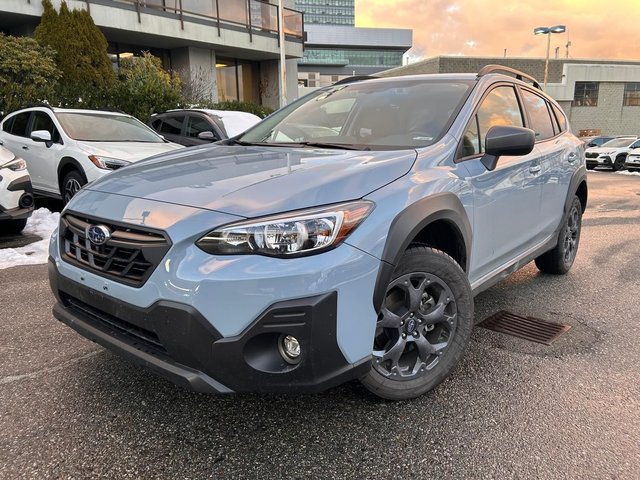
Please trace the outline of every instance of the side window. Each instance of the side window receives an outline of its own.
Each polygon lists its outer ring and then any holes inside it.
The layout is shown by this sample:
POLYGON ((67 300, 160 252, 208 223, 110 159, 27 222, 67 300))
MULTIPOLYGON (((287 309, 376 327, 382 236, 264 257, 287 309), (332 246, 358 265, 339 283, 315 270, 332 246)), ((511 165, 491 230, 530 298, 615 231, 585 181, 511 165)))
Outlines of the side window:
POLYGON ((151 124, 152 128, 157 131, 159 132, 161 131, 160 128, 162 121, 162 119, 155 119, 151 124))
POLYGON ((3 123, 3 131, 10 133, 13 125, 14 119, 15 121, 15 116, 14 116, 10 118, 3 123))
POLYGON ((630 146, 631 149, 635 149, 640 148, 640 140, 639 140, 635 142, 630 146))
POLYGON ((13 124, 10 133, 17 136, 27 137, 27 129, 29 118, 32 112, 25 112, 23 113, 17 114, 14 118, 13 124))
POLYGON ((49 132, 54 143, 60 143, 60 136, 56 127, 53 121, 49 115, 44 112, 37 111, 33 113, 33 118, 31 128, 31 132, 39 130, 45 130, 49 132))
POLYGON ((197 138, 198 134, 205 131, 209 131, 213 133, 216 138, 218 137, 214 129, 206 119, 199 116, 190 115, 188 118, 186 132, 186 137, 197 138))
POLYGON ((476 113, 472 118, 462 140, 462 144, 459 150, 458 158, 479 154, 484 151, 484 140, 488 131, 491 127, 500 125, 519 126, 523 126, 523 119, 519 104, 513 87, 507 86, 502 86, 492 89, 489 94, 483 99, 481 104, 476 113))
POLYGON ((566 131, 567 127, 567 125, 566 118, 561 110, 556 106, 552 104, 552 107, 559 124, 560 128, 561 133, 562 132, 566 131))
POLYGON ((175 135, 181 135, 182 126, 185 116, 170 116, 164 118, 160 129, 160 133, 163 133, 175 135))
POLYGON ((541 97, 527 90, 522 89, 522 92, 525 108, 528 112, 531 123, 530 127, 534 130, 537 142, 551 138, 555 135, 550 115, 547 106, 547 102, 541 97))

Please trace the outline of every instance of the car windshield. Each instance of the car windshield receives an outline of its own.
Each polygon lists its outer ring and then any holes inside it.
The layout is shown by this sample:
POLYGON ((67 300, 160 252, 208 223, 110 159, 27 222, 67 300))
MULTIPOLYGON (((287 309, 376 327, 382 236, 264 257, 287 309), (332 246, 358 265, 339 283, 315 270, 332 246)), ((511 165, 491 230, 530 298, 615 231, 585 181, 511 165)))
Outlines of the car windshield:
POLYGON ((611 140, 603 144, 602 143, 602 147, 611 147, 616 148, 627 147, 631 145, 636 139, 634 138, 617 138, 612 140, 611 140))
POLYGON ((396 81, 386 80, 337 85, 319 90, 276 112, 239 138, 239 143, 254 143, 287 146, 307 145, 332 148, 385 149, 402 149, 424 147, 433 144, 442 134, 454 114, 459 108, 474 82, 461 80, 405 79, 396 81))
POLYGON ((57 113, 56 115, 67 135, 75 140, 94 142, 130 142, 163 143, 163 139, 140 121, 130 116, 118 115, 83 113, 57 113))

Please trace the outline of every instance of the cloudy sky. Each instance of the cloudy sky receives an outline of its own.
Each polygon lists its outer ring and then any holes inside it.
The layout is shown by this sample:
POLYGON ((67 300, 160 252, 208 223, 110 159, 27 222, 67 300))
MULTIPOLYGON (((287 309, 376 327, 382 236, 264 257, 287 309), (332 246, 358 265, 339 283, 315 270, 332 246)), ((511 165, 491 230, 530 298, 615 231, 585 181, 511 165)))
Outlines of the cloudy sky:
POLYGON ((356 27, 397 27, 413 29, 414 48, 410 52, 411 60, 449 54, 502 56, 506 47, 508 56, 524 56, 543 57, 546 52, 546 37, 532 35, 533 27, 567 24, 567 34, 552 34, 551 57, 556 47, 560 47, 560 56, 565 57, 565 44, 571 40, 570 58, 595 58, 640 59, 640 0, 456 0, 356 0, 356 27))

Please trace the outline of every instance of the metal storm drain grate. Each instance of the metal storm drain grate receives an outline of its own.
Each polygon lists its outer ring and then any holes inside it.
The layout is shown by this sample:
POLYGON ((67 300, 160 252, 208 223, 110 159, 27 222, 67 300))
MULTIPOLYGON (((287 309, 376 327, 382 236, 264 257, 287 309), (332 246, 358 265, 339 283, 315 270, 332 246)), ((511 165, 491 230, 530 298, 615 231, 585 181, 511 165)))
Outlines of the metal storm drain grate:
POLYGON ((550 345, 562 335, 569 330, 571 326, 559 324, 532 317, 526 317, 514 314, 507 311, 499 311, 478 324, 481 327, 491 330, 534 342, 550 345))

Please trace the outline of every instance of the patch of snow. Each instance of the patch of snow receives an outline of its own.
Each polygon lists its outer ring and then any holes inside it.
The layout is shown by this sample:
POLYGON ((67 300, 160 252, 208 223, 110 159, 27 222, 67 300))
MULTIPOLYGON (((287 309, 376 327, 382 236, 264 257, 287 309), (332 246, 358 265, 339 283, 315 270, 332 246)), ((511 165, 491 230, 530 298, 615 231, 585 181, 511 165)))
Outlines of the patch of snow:
POLYGON ((24 247, 0 249, 0 269, 3 269, 19 265, 25 265, 46 264, 48 257, 48 248, 51 235, 58 225, 60 213, 52 212, 45 208, 39 208, 33 212, 32 216, 28 220, 23 233, 39 236, 42 239, 24 247))
POLYGON ((636 171, 631 172, 626 170, 622 170, 617 172, 616 173, 616 174, 621 175, 627 175, 636 176, 640 176, 640 172, 636 171))

